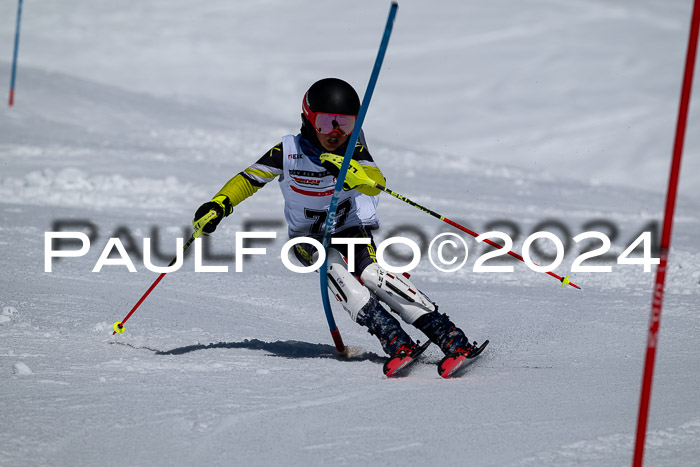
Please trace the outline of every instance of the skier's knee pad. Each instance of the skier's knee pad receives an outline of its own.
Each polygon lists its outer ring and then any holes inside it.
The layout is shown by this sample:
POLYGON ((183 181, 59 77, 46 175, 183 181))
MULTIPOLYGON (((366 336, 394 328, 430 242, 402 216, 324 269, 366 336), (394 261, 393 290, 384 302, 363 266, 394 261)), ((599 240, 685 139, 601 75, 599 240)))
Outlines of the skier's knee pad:
MULTIPOLYGON (((316 263, 319 257, 319 253, 318 250, 309 244, 298 243, 293 250, 294 255, 298 262, 303 266, 310 266, 316 263)), ((337 250, 332 248, 327 250, 327 264, 336 263, 347 265, 347 259, 337 250)))
POLYGON ((370 290, 364 286, 350 273, 340 263, 331 263, 328 268, 328 287, 330 291, 350 315, 353 321, 357 321, 358 313, 371 301, 372 297, 370 290))
POLYGON ((397 312, 406 323, 412 324, 421 316, 437 310, 437 306, 413 285, 411 281, 406 276, 389 272, 381 268, 378 263, 372 263, 362 272, 361 278, 365 286, 374 292, 380 300, 389 305, 393 311, 397 312))

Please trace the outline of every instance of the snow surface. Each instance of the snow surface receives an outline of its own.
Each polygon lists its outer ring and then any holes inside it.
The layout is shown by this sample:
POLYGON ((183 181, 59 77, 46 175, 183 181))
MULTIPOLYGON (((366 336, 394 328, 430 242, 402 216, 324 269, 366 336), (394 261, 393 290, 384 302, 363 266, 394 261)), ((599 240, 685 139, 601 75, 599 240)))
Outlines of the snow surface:
MULTIPOLYGON (((470 270, 483 248, 469 238, 470 259, 459 273, 438 273, 425 258, 411 276, 475 340, 491 339, 488 351, 458 380, 441 380, 434 368, 441 355, 432 347, 408 377, 389 381, 382 375, 379 343, 337 307, 334 315, 354 358, 336 358, 322 310, 317 276, 293 274, 281 264, 278 253, 285 239, 279 190, 270 185, 242 205, 206 242, 212 255, 231 255, 237 231, 263 220, 279 237, 236 274, 232 260, 211 263, 231 267, 228 273, 195 273, 191 256, 180 271, 165 278, 127 324, 125 334, 111 337, 112 322, 122 319, 157 276, 135 255, 137 274, 116 265, 91 273, 109 237, 121 232, 140 249, 142 237, 158 237, 165 264, 197 207, 231 177, 298 126, 301 95, 312 82, 323 76, 342 76, 364 92, 389 6, 381 2, 314 2, 74 1, 25 3, 15 108, 0 111, 0 465, 471 465, 513 466, 624 465, 631 463, 653 277, 639 266, 609 264, 614 272, 573 274, 581 292, 517 263, 513 274, 476 274, 470 270), (97 234, 86 257, 54 260, 52 273, 44 273, 44 234, 58 222, 89 222, 97 234)), ((618 255, 651 221, 661 221, 692 1, 539 1, 513 2, 402 2, 384 67, 364 127, 372 153, 387 176, 389 187, 479 232, 519 228, 515 248, 545 220, 563 240, 586 230, 617 231, 611 252, 618 255)), ((697 98, 691 109, 666 290, 646 448, 647 466, 694 466, 700 457, 700 255, 696 246, 700 227, 700 124, 697 98)), ((386 195, 380 203, 380 240, 414 225, 431 238, 449 227, 386 195)), ((8 87, 16 3, 2 2, 0 12, 0 86, 8 87)), ((572 246, 557 273, 566 275, 579 250, 572 246)))

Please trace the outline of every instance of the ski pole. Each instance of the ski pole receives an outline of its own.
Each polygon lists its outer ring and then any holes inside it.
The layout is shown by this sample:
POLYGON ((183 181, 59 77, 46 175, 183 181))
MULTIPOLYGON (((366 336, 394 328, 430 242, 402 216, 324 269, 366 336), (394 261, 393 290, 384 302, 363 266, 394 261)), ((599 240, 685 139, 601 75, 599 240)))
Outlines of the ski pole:
MULTIPOLYGON (((322 245, 327 250, 330 243, 339 197, 342 191, 344 181, 361 129, 381 68, 392 30, 398 7, 398 3, 394 1, 391 5, 390 10, 374 66, 365 92, 357 118, 348 142, 344 160, 338 174, 336 184, 329 206, 323 232, 322 245)), ((327 256, 320 269, 320 285, 323 305, 330 331, 337 350, 341 355, 345 355, 347 351, 333 316, 329 298, 327 271, 328 263, 327 256)))
MULTIPOLYGON (((389 194, 394 197, 422 211, 427 213, 436 218, 465 232, 474 237, 478 237, 479 234, 417 203, 373 181, 373 186, 382 191, 389 194)), ((581 288, 569 280, 569 276, 562 277, 550 271, 545 274, 547 274, 559 280, 562 284, 562 286, 569 285, 577 289, 581 288)), ((488 239, 484 239, 485 243, 496 248, 501 249, 504 247, 488 239)), ((507 254, 524 262, 524 258, 520 255, 512 251, 508 251, 507 254)))
MULTIPOLYGON (((113 326, 113 335, 124 332, 124 326, 127 321, 138 308, 167 273, 163 271, 134 306, 122 321, 115 322, 113 326)), ((188 249, 195 239, 201 236, 204 226, 210 221, 217 217, 216 210, 212 210, 194 223, 195 230, 183 247, 183 254, 188 249)), ((168 265, 168 267, 172 266, 177 260, 177 254, 168 265)))

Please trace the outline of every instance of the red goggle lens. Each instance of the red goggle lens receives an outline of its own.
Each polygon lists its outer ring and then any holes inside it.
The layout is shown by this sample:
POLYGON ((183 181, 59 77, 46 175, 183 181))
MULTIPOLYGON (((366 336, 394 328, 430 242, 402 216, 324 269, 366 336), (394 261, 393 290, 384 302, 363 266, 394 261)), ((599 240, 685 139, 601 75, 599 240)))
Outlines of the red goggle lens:
POLYGON ((303 108, 304 114, 309 121, 320 134, 329 134, 336 130, 343 135, 348 135, 352 133, 357 117, 356 115, 333 114, 321 112, 313 112, 306 103, 306 99, 303 100, 303 108))
POLYGON ((328 134, 336 130, 345 135, 352 133, 356 120, 356 116, 348 115, 343 115, 320 113, 316 113, 315 116, 314 126, 319 133, 324 134, 328 134))

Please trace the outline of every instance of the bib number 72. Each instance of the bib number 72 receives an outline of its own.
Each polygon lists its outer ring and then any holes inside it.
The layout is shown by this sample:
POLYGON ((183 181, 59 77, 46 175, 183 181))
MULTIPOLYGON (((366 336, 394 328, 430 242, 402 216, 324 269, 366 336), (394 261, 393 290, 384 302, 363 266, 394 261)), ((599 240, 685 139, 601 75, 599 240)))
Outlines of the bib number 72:
MULTIPOLYGON (((328 210, 316 210, 305 208, 304 213, 306 218, 314 220, 309 233, 313 235, 315 234, 319 235, 326 221, 328 210)), ((336 228, 341 227, 347 219, 352 207, 352 199, 346 199, 338 204, 336 212, 336 222, 335 224, 336 228)))

